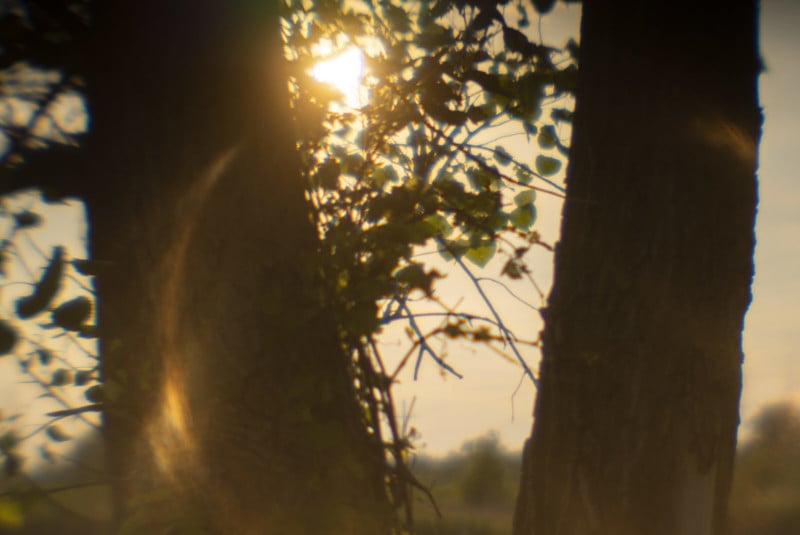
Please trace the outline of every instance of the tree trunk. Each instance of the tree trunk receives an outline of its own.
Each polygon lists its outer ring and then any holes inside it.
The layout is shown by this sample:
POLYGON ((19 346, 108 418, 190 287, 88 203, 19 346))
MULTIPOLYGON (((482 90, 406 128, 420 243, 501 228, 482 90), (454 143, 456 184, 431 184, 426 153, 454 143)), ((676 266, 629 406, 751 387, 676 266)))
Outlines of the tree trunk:
POLYGON ((316 232, 310 220, 294 144, 276 2, 156 1, 99 3, 95 22, 98 59, 88 80, 93 129, 87 152, 88 172, 83 189, 91 225, 91 251, 101 270, 97 278, 103 378, 106 386, 105 433, 119 527, 134 533, 168 530, 172 532, 388 534, 392 514, 384 488, 382 446, 369 434, 355 397, 348 358, 339 341, 334 317, 326 313, 324 294, 318 274, 316 232))
POLYGON ((561 241, 557 249, 555 281, 546 312, 540 380, 532 437, 525 447, 521 486, 514 523, 514 534, 561 535, 701 535, 723 534, 734 455, 741 377, 743 317, 750 300, 756 195, 755 167, 761 117, 757 102, 756 1, 702 2, 689 5, 621 0, 612 4, 588 0, 583 5, 579 81, 561 241))

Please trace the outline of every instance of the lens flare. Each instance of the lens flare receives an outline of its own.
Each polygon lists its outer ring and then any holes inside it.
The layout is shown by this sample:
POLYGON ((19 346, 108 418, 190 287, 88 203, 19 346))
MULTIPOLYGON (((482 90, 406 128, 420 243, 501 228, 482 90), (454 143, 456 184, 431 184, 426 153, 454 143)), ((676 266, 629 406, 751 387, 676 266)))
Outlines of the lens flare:
POLYGON ((318 81, 329 84, 341 91, 345 98, 345 103, 351 107, 358 107, 362 104, 363 98, 361 83, 364 72, 365 61, 363 52, 358 48, 353 46, 336 56, 315 65, 312 69, 311 74, 318 81))

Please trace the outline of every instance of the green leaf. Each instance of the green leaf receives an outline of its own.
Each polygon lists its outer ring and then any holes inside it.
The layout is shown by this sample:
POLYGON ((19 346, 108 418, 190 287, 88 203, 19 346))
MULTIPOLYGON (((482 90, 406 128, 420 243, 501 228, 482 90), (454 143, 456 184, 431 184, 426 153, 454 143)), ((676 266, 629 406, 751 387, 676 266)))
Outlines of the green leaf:
POLYGON ((517 168, 515 175, 517 180, 522 184, 526 185, 532 182, 533 176, 527 171, 521 168, 517 168))
POLYGON ((92 303, 86 296, 80 296, 62 304, 53 311, 52 316, 53 322, 58 326, 66 330, 79 331, 83 328, 85 321, 90 317, 92 310, 92 303))
POLYGON ((473 123, 480 124, 494 116, 496 112, 494 104, 486 104, 479 106, 470 106, 466 112, 469 120, 473 123))
POLYGON ((473 168, 467 170, 467 176, 471 184, 475 189, 484 190, 489 188, 497 182, 498 178, 498 172, 484 168, 473 168))
POLYGON ((395 183, 398 179, 397 173, 393 166, 389 165, 384 165, 386 166, 373 168, 370 177, 375 183, 378 188, 382 188, 387 182, 395 183))
POLYGON ((59 426, 55 425, 49 425, 46 430, 46 434, 48 438, 55 442, 62 442, 70 440, 72 437, 63 431, 59 426))
POLYGON ((406 286, 410 289, 419 289, 429 296, 432 294, 432 286, 434 279, 439 277, 439 273, 433 270, 427 274, 422 265, 414 263, 399 269, 395 274, 395 279, 401 284, 406 286))
POLYGON ((533 203, 536 198, 536 191, 531 189, 518 193, 514 198, 514 201, 517 206, 522 206, 533 203))
POLYGON ((66 385, 72 381, 72 375, 70 371, 63 368, 59 368, 53 372, 51 380, 50 385, 58 387, 66 385))
POLYGON ((536 220, 536 208, 532 203, 526 205, 520 206, 511 212, 509 219, 512 224, 517 228, 521 230, 529 230, 536 220))
POLYGON ((492 258, 497 250, 497 246, 496 242, 492 240, 493 241, 487 241, 476 247, 472 247, 466 251, 465 256, 466 258, 479 267, 484 267, 492 258))
POLYGON ((557 138, 554 126, 552 125, 546 125, 541 128, 538 136, 537 141, 540 147, 544 149, 549 149, 555 147, 557 142, 557 138))
POLYGON ((513 160, 512 156, 508 153, 504 147, 498 145, 494 151, 495 158, 500 165, 508 165, 513 160))
POLYGON ((64 259, 64 252, 63 247, 59 246, 53 248, 53 254, 50 261, 41 278, 35 285, 33 294, 22 298, 18 299, 16 303, 16 309, 18 316, 22 319, 27 319, 45 310, 49 305, 59 288, 63 273, 64 259))
POLYGON ((562 164, 560 160, 542 155, 538 155, 536 159, 535 164, 537 172, 545 176, 555 175, 561 168, 562 164))
POLYGON ((422 221, 431 228, 430 234, 436 236, 448 237, 454 229, 443 215, 436 213, 424 217, 422 221))
POLYGON ((8 323, 1 319, 0 320, 0 356, 3 356, 12 352, 18 340, 18 336, 15 329, 12 328, 8 323))
POLYGON ((512 258, 508 260, 501 272, 502 275, 507 275, 509 278, 517 280, 522 278, 523 269, 521 265, 518 260, 512 258))

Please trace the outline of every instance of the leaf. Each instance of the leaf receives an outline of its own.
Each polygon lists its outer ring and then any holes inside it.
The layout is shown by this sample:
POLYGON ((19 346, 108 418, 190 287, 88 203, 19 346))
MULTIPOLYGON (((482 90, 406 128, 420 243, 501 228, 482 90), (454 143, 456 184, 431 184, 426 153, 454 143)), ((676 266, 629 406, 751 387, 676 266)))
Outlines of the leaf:
POLYGON ((53 254, 50 261, 41 278, 35 285, 33 294, 17 300, 16 305, 17 314, 22 319, 27 319, 45 310, 49 305, 59 288, 63 273, 64 259, 64 250, 62 246, 58 246, 53 248, 53 254))
POLYGON ((375 183, 378 188, 383 187, 387 182, 396 183, 398 179, 397 173, 393 166, 389 165, 386 165, 382 167, 377 167, 372 170, 370 177, 375 183))
POLYGON ((472 168, 467 171, 467 176, 471 184, 475 189, 482 190, 490 188, 498 179, 499 173, 495 170, 485 169, 487 168, 472 168))
POLYGON ((542 15, 546 14, 551 11, 555 3, 555 0, 533 0, 533 4, 538 14, 542 15))
POLYGON ((501 272, 502 275, 507 275, 509 278, 517 280, 522 278, 522 267, 517 260, 512 258, 508 260, 501 272))
POLYGON ((517 180, 522 184, 526 185, 532 182, 533 176, 527 171, 521 168, 518 168, 515 174, 517 180))
POLYGON ((403 9, 397 6, 389 4, 386 8, 387 13, 386 14, 390 24, 392 31, 403 32, 407 32, 411 30, 411 27, 409 17, 403 9))
POLYGON ((503 36, 505 45, 509 50, 520 53, 524 56, 528 56, 531 52, 532 46, 527 37, 521 32, 508 26, 504 26, 503 31, 503 36))
POLYGON ((72 437, 64 432, 59 426, 55 425, 49 425, 46 430, 46 434, 48 438, 55 442, 64 442, 70 440, 72 437))
POLYGON ((574 112, 568 109, 564 108, 556 108, 551 111, 551 117, 554 121, 559 122, 561 121, 566 122, 573 122, 574 112))
POLYGON ((537 141, 540 147, 544 149, 548 149, 552 148, 556 145, 557 141, 557 137, 555 131, 554 125, 546 125, 541 128, 538 136, 537 141))
POLYGON ((75 386, 83 386, 91 380, 93 375, 91 371, 80 371, 75 374, 74 383, 75 386))
POLYGON ((59 368, 53 372, 51 379, 50 385, 57 387, 64 386, 72 381, 72 375, 70 371, 63 368, 59 368))
POLYGON ((58 326, 66 330, 79 331, 83 328, 85 321, 90 317, 92 310, 92 303, 86 296, 79 296, 58 306, 52 313, 53 322, 58 326))
POLYGON ((536 197, 536 191, 531 189, 530 190, 526 190, 519 193, 514 197, 514 201, 517 206, 523 206, 531 204, 535 201, 536 197))
POLYGON ((494 151, 495 158, 500 165, 507 165, 513 160, 512 156, 508 153, 504 147, 498 145, 494 151))
POLYGON ((533 123, 528 121, 524 121, 522 124, 524 129, 528 135, 536 135, 538 131, 538 127, 534 124, 533 123))
POLYGON ((14 217, 16 227, 19 229, 29 228, 34 227, 40 225, 42 220, 41 216, 32 212, 28 210, 19 213, 13 214, 13 219, 14 217))
POLYGON ((88 276, 95 276, 105 267, 107 267, 108 262, 103 262, 95 260, 85 259, 75 259, 71 262, 73 266, 80 274, 88 276))
POLYGON ((509 85, 507 81, 508 75, 503 75, 487 73, 479 70, 474 69, 465 73, 464 77, 475 82, 488 92, 507 97, 512 97, 513 93, 510 88, 505 86, 509 85))
POLYGON ((497 249, 497 245, 495 241, 488 241, 476 247, 473 247, 467 250, 465 254, 466 258, 479 267, 485 267, 494 255, 497 249))
POLYGON ((430 273, 425 273, 423 266, 415 263, 402 268, 395 273, 395 277, 398 282, 406 286, 410 289, 420 289, 427 295, 431 295, 432 288, 431 288, 433 280, 438 273, 434 271, 430 273))
POLYGON ((104 385, 98 384, 87 389, 84 393, 84 397, 89 401, 93 403, 101 403, 105 401, 107 397, 105 390, 104 385))
POLYGON ((423 31, 416 37, 416 44, 428 50, 432 50, 442 46, 450 45, 453 41, 453 38, 447 29, 435 23, 430 23, 424 27, 423 31))
POLYGON ((529 230, 536 220, 536 207, 531 203, 526 205, 520 206, 513 211, 511 213, 509 217, 510 222, 517 228, 521 230, 529 230))
POLYGON ((452 233, 453 228, 444 216, 438 213, 434 213, 423 218, 423 222, 431 228, 431 235, 446 237, 452 233))
POLYGON ((560 160, 542 155, 538 155, 536 159, 535 164, 537 172, 545 176, 555 175, 561 168, 562 164, 560 160))
POLYGON ((482 123, 496 114, 495 104, 485 104, 480 106, 471 106, 467 111, 467 116, 470 121, 476 124, 482 123))
POLYGON ((18 338, 17 332, 6 322, 0 319, 0 356, 3 356, 12 352, 17 342, 18 338))
POLYGON ((50 365, 52 361, 52 354, 50 350, 43 348, 41 348, 36 351, 36 353, 39 361, 41 365, 46 366, 50 365))

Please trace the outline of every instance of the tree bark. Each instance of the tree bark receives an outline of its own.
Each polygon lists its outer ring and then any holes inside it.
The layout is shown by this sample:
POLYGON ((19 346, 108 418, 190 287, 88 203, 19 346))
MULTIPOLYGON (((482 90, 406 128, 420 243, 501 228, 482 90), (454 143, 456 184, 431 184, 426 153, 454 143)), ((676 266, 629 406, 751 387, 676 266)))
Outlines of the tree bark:
POLYGON ((103 379, 106 387, 105 436, 120 530, 135 533, 160 529, 196 533, 389 533, 392 513, 384 487, 383 447, 370 435, 355 397, 348 358, 339 341, 334 317, 327 313, 317 261, 317 234, 309 217, 294 141, 276 2, 158 1, 100 3, 95 19, 97 60, 88 79, 93 129, 87 149, 87 175, 81 185, 91 224, 91 252, 101 269, 97 281, 103 379))
POLYGON ((741 377, 743 317, 750 300, 756 197, 755 167, 761 120, 755 84, 760 67, 756 42, 756 1, 720 2, 705 1, 689 5, 621 0, 612 4, 588 0, 583 5, 579 79, 561 239, 556 252, 555 282, 544 317, 543 355, 532 436, 526 444, 521 484, 514 524, 514 534, 561 535, 615 534, 718 535, 724 532, 735 445, 741 377))

